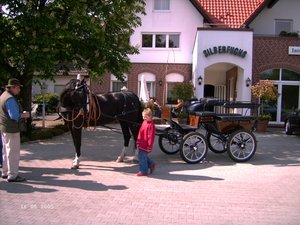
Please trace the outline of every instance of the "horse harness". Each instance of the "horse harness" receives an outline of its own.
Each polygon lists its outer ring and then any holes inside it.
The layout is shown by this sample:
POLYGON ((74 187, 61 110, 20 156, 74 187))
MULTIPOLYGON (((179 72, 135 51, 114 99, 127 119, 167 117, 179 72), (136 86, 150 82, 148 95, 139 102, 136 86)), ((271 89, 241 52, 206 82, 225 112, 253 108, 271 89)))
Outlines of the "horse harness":
MULTIPOLYGON (((64 120, 68 122, 72 122, 72 127, 76 128, 77 129, 81 129, 86 121, 87 128, 91 123, 93 120, 95 125, 94 128, 96 128, 96 122, 100 117, 101 115, 108 118, 115 119, 118 121, 123 121, 125 122, 134 124, 134 125, 139 127, 140 123, 133 122, 119 117, 121 117, 127 116, 126 115, 131 113, 138 112, 138 110, 135 105, 131 97, 125 92, 120 92, 123 94, 125 101, 124 99, 123 111, 119 114, 113 116, 103 113, 101 110, 100 104, 96 94, 91 91, 86 84, 86 83, 83 84, 79 86, 76 85, 75 92, 81 89, 81 88, 85 89, 83 90, 87 95, 87 103, 79 108, 70 109, 60 106, 59 109, 59 114, 64 120), (126 111, 127 103, 127 99, 129 99, 129 102, 132 104, 133 108, 132 110, 126 111), (82 117, 82 124, 78 126, 75 125, 75 121, 80 117, 82 117), (67 113, 67 117, 63 115, 63 113, 67 113), (97 108, 99 113, 97 116, 97 108), (89 108, 89 110, 86 109, 89 108), (88 118, 87 116, 88 113, 88 118)), ((108 126, 103 126, 106 127, 108 126)))

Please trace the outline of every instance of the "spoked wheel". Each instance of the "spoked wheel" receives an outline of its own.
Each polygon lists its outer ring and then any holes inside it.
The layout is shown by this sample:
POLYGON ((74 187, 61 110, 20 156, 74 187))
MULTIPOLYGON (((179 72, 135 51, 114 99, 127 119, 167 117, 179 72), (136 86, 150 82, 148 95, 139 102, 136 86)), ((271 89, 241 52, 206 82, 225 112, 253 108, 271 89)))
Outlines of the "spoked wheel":
POLYGON ((180 146, 180 155, 183 160, 188 163, 194 164, 199 162, 203 160, 205 157, 207 153, 207 149, 208 147, 207 142, 204 136, 201 134, 197 132, 190 132, 184 136, 180 146))
POLYGON ((181 141, 182 141, 183 136, 178 130, 171 128, 166 128, 163 134, 159 135, 159 139, 158 141, 161 151, 167 154, 176 154, 179 150, 181 141))
POLYGON ((247 161, 252 158, 255 153, 257 146, 257 142, 255 137, 253 133, 246 130, 237 130, 230 135, 227 144, 227 150, 229 157, 233 160, 237 162, 243 162, 247 161))
MULTIPOLYGON (((217 153, 222 153, 226 152, 226 140, 221 137, 220 135, 209 132, 207 135, 207 138, 208 146, 212 152, 217 153)), ((223 137, 226 138, 227 140, 227 137, 223 137)))

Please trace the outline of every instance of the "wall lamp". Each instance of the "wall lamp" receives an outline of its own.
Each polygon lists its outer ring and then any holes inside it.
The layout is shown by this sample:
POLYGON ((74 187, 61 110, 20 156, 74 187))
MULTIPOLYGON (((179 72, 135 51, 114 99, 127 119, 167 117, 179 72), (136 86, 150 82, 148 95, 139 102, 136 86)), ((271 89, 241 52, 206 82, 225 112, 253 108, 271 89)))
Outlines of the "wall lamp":
POLYGON ((162 80, 159 80, 159 85, 162 86, 163 82, 162 80))
POLYGON ((246 84, 246 87, 249 87, 251 83, 251 79, 249 77, 245 80, 246 84))
POLYGON ((199 76, 198 79, 198 84, 201 85, 203 80, 202 76, 199 76))

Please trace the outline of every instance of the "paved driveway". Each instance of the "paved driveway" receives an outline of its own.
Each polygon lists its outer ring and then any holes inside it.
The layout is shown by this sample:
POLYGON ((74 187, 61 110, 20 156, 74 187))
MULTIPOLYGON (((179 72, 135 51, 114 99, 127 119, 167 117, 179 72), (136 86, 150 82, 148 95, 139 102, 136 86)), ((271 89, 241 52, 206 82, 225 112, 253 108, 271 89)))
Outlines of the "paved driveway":
POLYGON ((11 183, 1 180, 0 185, 0 220, 2 225, 25 224, 110 224, 211 224, 246 224, 253 225, 300 224, 300 135, 287 136, 280 130, 269 129, 268 133, 256 134, 258 141, 258 149, 254 157, 248 163, 236 163, 230 160, 227 154, 216 154, 209 151, 205 162, 193 165, 185 163, 181 160, 179 155, 166 155, 160 151, 157 142, 151 156, 157 163, 157 170, 150 177, 136 177, 137 165, 128 160, 124 163, 116 163, 115 160, 122 146, 122 135, 103 128, 94 131, 83 131, 83 156, 80 170, 69 170, 74 153, 70 133, 48 140, 23 144, 20 168, 20 173, 29 180, 25 183, 11 183))

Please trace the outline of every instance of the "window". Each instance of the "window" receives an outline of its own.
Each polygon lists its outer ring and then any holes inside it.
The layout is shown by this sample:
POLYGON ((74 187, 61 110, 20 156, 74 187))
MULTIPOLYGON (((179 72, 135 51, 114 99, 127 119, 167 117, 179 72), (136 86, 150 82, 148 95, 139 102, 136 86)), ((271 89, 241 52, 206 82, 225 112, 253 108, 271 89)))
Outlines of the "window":
POLYGON ((154 10, 170 10, 170 0, 154 0, 154 10))
MULTIPOLYGON (((146 82, 148 93, 150 98, 153 97, 155 97, 155 82, 151 81, 147 82, 149 81, 146 82)), ((140 94, 141 86, 141 82, 139 80, 139 96, 140 94)))
POLYGON ((169 48, 179 48, 179 35, 177 34, 173 34, 175 35, 169 35, 169 48))
POLYGON ((117 91, 121 91, 121 88, 125 86, 126 88, 127 86, 127 82, 125 81, 126 82, 116 81, 112 81, 112 90, 113 92, 117 91))
POLYGON ((142 34, 142 47, 145 48, 160 48, 158 49, 165 48, 179 48, 180 46, 180 35, 178 34, 142 34))
POLYGON ((153 45, 152 38, 153 38, 152 36, 154 35, 149 34, 145 34, 143 35, 142 36, 142 47, 150 47, 150 49, 153 45))
POLYGON ((260 79, 263 80, 279 80, 279 74, 280 70, 278 69, 271 69, 267 70, 261 73, 260 75, 260 79))
POLYGON ((284 69, 282 69, 282 78, 281 78, 282 80, 291 81, 300 81, 300 75, 297 73, 296 72, 284 69))
POLYGON ((176 98, 172 92, 172 90, 177 83, 175 82, 167 82, 167 104, 176 104, 177 99, 176 98))
POLYGON ((278 89, 280 94, 279 98, 275 101, 270 101, 267 103, 265 103, 263 108, 265 112, 272 114, 272 121, 278 123, 283 123, 287 115, 294 111, 296 109, 300 108, 300 74, 290 70, 282 68, 279 69, 271 69, 264 71, 260 74, 260 80, 264 80, 268 79, 273 81, 278 89))
POLYGON ((166 35, 156 35, 155 38, 155 47, 158 48, 166 48, 166 35))
POLYGON ((294 21, 290 20, 275 20, 275 35, 279 35, 282 31, 288 32, 292 32, 292 22, 294 21))

